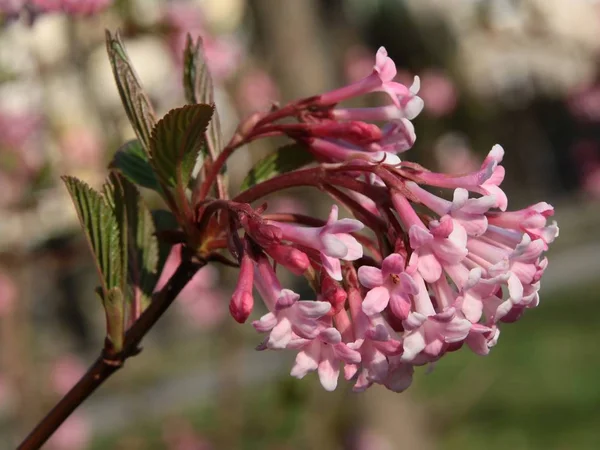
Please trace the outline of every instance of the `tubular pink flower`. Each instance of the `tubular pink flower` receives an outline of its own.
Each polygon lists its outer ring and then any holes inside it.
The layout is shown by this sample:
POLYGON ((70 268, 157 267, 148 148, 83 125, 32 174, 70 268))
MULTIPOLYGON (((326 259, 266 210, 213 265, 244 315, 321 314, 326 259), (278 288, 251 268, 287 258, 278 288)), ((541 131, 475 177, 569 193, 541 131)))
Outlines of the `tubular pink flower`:
POLYGON ((496 201, 494 205, 503 211, 507 208, 508 201, 505 193, 501 190, 499 186, 503 180, 505 172, 503 167, 499 165, 504 155, 504 151, 500 145, 494 145, 492 149, 484 161, 479 171, 469 174, 461 176, 452 176, 430 172, 420 172, 418 176, 420 181, 426 184, 433 186, 453 189, 460 188, 479 193, 483 195, 489 195, 494 197, 496 201))
POLYGON ((461 188, 455 189, 453 201, 451 202, 435 195, 422 188, 414 182, 407 182, 405 185, 416 198, 423 204, 440 216, 448 215, 462 226, 469 236, 478 236, 482 234, 486 231, 488 224, 488 217, 486 214, 494 205, 497 202, 493 196, 484 196, 477 198, 468 199, 468 190, 461 188))
POLYGON ((490 327, 479 324, 473 324, 465 341, 474 353, 484 356, 488 354, 491 348, 495 346, 499 337, 500 332, 498 328, 494 325, 490 327))
POLYGON ((309 150, 314 154, 331 162, 345 162, 353 159, 364 160, 371 163, 380 164, 397 165, 401 162, 399 157, 392 153, 381 151, 367 152, 357 149, 353 146, 348 145, 341 141, 337 142, 330 140, 316 138, 310 140, 309 150))
POLYGON ((527 233, 532 240, 541 239, 544 243, 544 250, 548 250, 548 244, 552 243, 559 234, 559 230, 555 221, 550 225, 546 224, 546 219, 554 214, 554 208, 546 202, 541 202, 521 210, 510 212, 493 212, 488 215, 489 223, 498 227, 527 233))
POLYGON ((471 322, 457 315, 455 307, 449 307, 440 313, 436 313, 422 277, 415 273, 414 278, 419 290, 415 297, 415 309, 403 323, 405 331, 401 361, 408 362, 414 361, 423 352, 424 361, 435 360, 443 353, 445 344, 463 341, 467 337, 472 325, 471 322))
POLYGON ((317 338, 310 340, 304 339, 300 339, 294 342, 294 347, 300 349, 290 374, 297 378, 303 378, 307 373, 317 370, 321 384, 328 391, 332 391, 336 388, 342 363, 351 364, 359 364, 361 361, 361 354, 344 343, 340 333, 336 328, 330 327, 322 330, 319 334, 317 338))
POLYGON ((378 150, 394 154, 400 153, 412 148, 416 140, 416 136, 413 125, 408 119, 401 119, 401 120, 390 122, 385 125, 382 130, 383 134, 382 138, 375 144, 371 145, 378 150))
POLYGON ((252 292, 254 276, 253 260, 246 254, 244 254, 241 261, 237 285, 232 296, 229 307, 230 312, 233 318, 239 323, 244 323, 252 312, 253 306, 253 297, 252 292))
POLYGON ((338 220, 338 207, 334 204, 326 225, 319 227, 303 227, 293 224, 269 221, 281 230, 283 239, 314 249, 320 252, 323 267, 332 278, 338 281, 342 279, 339 259, 350 261, 357 260, 363 256, 362 246, 350 233, 361 229, 365 226, 359 221, 352 219, 344 219, 338 220))
POLYGON ((420 85, 418 77, 415 77, 413 85, 409 88, 399 83, 393 81, 397 73, 394 62, 388 57, 387 52, 384 47, 380 47, 376 55, 376 63, 371 74, 355 83, 349 85, 318 96, 318 102, 322 105, 333 105, 352 98, 378 91, 382 91, 387 93, 392 101, 394 107, 398 112, 395 117, 412 119, 418 115, 423 107, 423 102, 421 98, 417 96, 420 85))
POLYGON ((467 241, 467 235, 465 230, 460 224, 453 222, 449 216, 443 216, 439 221, 434 220, 429 223, 429 229, 427 229, 406 198, 401 193, 392 193, 392 201, 397 212, 409 232, 410 245, 414 251, 411 256, 409 266, 420 273, 427 282, 435 282, 441 277, 443 266, 456 264, 463 260, 468 252, 466 247, 467 241))
POLYGON ((261 256, 255 264, 255 285, 270 312, 253 322, 255 329, 262 333, 270 333, 265 342, 267 348, 278 349, 286 348, 292 339, 294 333, 301 338, 313 339, 319 334, 320 330, 318 319, 328 313, 332 306, 328 302, 314 301, 299 301, 300 296, 289 289, 282 289, 274 271, 266 257, 261 256))
POLYGON ((389 302, 392 311, 398 318, 403 319, 407 318, 411 308, 411 301, 410 296, 416 294, 417 288, 412 278, 405 271, 405 260, 402 255, 395 253, 386 257, 382 263, 382 269, 370 266, 363 266, 358 269, 359 282, 369 290, 362 304, 362 311, 369 316, 382 312, 386 308, 389 302))
POLYGON ((352 269, 347 275, 348 293, 348 302, 352 320, 355 341, 347 345, 361 354, 361 365, 347 364, 344 369, 346 379, 349 380, 357 375, 356 382, 353 389, 356 392, 365 390, 374 383, 384 384, 388 376, 389 368, 388 359, 402 352, 402 344, 398 339, 397 334, 379 313, 368 316, 362 310, 362 298, 358 284, 357 274, 352 269))
POLYGON ((437 281, 442 275, 442 271, 445 266, 458 264, 468 255, 467 244, 467 235, 465 230, 459 223, 454 223, 449 216, 444 216, 438 221, 431 221, 429 231, 414 224, 409 230, 410 244, 414 251, 409 261, 409 266, 416 269, 425 280, 430 283, 437 281))

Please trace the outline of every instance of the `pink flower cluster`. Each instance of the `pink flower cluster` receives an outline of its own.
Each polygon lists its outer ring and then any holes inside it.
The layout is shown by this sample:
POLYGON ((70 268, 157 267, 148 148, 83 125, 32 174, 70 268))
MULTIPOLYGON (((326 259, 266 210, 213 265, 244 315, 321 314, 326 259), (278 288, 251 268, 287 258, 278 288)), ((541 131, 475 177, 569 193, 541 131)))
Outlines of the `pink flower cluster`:
POLYGON ((13 18, 18 16, 23 10, 28 10, 34 13, 55 13, 62 12, 74 16, 90 16, 98 13, 105 9, 112 4, 113 0, 0 0, 0 13, 13 18))
POLYGON ((76 16, 87 16, 95 14, 107 8, 111 4, 113 0, 31 0, 30 2, 38 11, 47 13, 58 12, 62 12, 76 16))
POLYGON ((335 390, 340 373, 360 392, 375 383, 400 393, 411 384, 414 367, 431 363, 466 344, 475 354, 486 355, 498 340, 500 322, 513 322, 539 303, 540 281, 548 262, 543 253, 559 234, 556 222, 547 223, 554 211, 551 205, 541 202, 518 211, 507 211, 508 199, 500 186, 505 173, 501 163, 505 150, 495 144, 479 168, 467 173, 452 175, 432 172, 414 163, 401 161, 396 154, 411 147, 416 137, 410 120, 420 112, 424 103, 418 96, 418 77, 410 88, 394 81, 397 68, 381 47, 372 74, 350 85, 324 94, 299 101, 254 121, 255 133, 285 134, 306 146, 322 164, 301 174, 284 174, 235 197, 248 202, 266 194, 268 183, 270 193, 289 186, 306 184, 311 176, 319 179, 313 182, 361 219, 338 219, 338 206, 333 206, 327 222, 297 214, 265 214, 265 207, 254 210, 248 204, 231 202, 229 209, 234 213, 228 241, 230 250, 240 261, 239 279, 229 305, 232 316, 239 322, 246 322, 254 308, 253 287, 260 293, 268 312, 252 324, 265 338, 258 349, 291 350, 298 353, 291 374, 299 379, 315 370, 325 390, 335 390), (296 275, 304 276, 316 293, 316 300, 302 300, 296 292, 282 286, 275 267, 283 266, 296 275), (386 92, 390 104, 368 108, 339 108, 338 102, 376 91, 386 92), (299 123, 274 123, 289 110, 299 123), (359 232, 366 226, 374 232, 375 239, 359 232), (372 121, 385 122, 382 128, 372 121))

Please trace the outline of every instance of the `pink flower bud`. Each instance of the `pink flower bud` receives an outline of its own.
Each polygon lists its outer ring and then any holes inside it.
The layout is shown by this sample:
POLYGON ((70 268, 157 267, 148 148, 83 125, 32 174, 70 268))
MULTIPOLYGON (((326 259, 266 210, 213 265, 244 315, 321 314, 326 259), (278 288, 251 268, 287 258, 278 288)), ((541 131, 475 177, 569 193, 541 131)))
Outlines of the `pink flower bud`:
POLYGON ((229 309, 232 316, 238 323, 243 323, 247 320, 253 309, 253 301, 252 290, 254 278, 254 272, 253 261, 247 253, 242 258, 237 285, 233 294, 229 305, 229 309))
POLYGON ((265 248, 278 243, 282 238, 282 232, 277 226, 266 223, 257 215, 249 215, 243 214, 240 218, 240 222, 247 233, 255 240, 258 245, 265 248))
POLYGON ((311 124, 308 128, 314 137, 324 137, 342 139, 359 144, 366 144, 380 140, 382 137, 382 131, 378 126, 361 121, 339 122, 333 120, 320 123, 311 124))
POLYGON ((321 290, 320 294, 322 299, 331 303, 332 307, 328 315, 333 316, 335 315, 344 309, 348 295, 341 285, 330 277, 324 272, 322 272, 321 283, 321 290))
POLYGON ((279 264, 285 267, 296 275, 302 275, 307 270, 310 265, 309 257, 303 252, 293 247, 279 244, 275 244, 270 246, 266 249, 267 253, 279 264))

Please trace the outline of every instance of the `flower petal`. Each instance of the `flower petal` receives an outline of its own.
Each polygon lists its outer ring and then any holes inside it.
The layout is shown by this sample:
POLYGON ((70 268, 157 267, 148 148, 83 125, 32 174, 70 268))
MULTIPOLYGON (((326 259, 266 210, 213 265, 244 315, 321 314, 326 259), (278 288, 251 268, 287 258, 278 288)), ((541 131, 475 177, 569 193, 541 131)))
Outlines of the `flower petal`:
POLYGON ((362 309, 365 314, 369 316, 379 313, 385 309, 388 304, 390 297, 389 291, 386 287, 380 286, 372 289, 368 292, 362 304, 362 309))
POLYGON ((405 268, 405 258, 401 255, 397 253, 392 253, 383 260, 382 265, 382 273, 384 278, 389 276, 391 274, 399 274, 403 272, 405 268))
POLYGON ((358 270, 358 277, 361 284, 366 288, 371 289, 380 286, 384 283, 383 279, 383 275, 381 270, 375 267, 371 266, 361 266, 358 270))
POLYGON ((330 277, 337 281, 342 281, 341 265, 339 259, 330 257, 322 253, 321 252, 321 257, 322 265, 325 270, 330 277))
POLYGON ((363 249, 362 245, 358 242, 356 238, 348 234, 336 234, 336 237, 344 243, 347 249, 347 254, 340 259, 347 261, 354 261, 363 257, 363 249))
POLYGON ((290 321, 287 318, 283 317, 271 331, 267 345, 270 349, 284 349, 292 338, 292 329, 290 321))

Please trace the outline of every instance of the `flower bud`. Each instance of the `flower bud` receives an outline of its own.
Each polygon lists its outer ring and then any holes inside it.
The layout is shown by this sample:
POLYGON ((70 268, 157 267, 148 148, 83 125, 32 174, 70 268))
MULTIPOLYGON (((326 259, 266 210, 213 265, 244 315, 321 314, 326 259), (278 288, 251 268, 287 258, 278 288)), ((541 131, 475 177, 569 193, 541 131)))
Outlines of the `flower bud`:
POLYGON ((232 316, 237 322, 242 323, 246 321, 253 309, 253 301, 252 290, 254 278, 254 271, 252 259, 246 252, 243 256, 241 261, 239 275, 237 283, 229 305, 229 309, 232 316))

